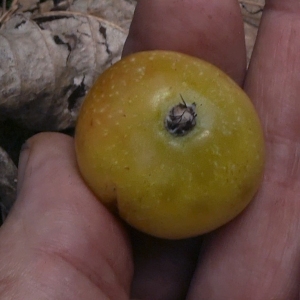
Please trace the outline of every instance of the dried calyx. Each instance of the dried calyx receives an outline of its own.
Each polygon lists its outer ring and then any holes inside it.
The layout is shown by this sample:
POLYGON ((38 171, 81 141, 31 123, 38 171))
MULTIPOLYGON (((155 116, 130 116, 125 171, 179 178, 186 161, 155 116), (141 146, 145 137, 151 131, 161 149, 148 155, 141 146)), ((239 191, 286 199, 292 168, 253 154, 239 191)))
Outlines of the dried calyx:
POLYGON ((195 127, 196 123, 197 114, 196 111, 196 103, 188 104, 183 99, 182 95, 180 95, 182 102, 172 107, 168 113, 165 119, 165 126, 168 131, 169 132, 173 135, 178 136, 183 136, 187 134, 195 127))

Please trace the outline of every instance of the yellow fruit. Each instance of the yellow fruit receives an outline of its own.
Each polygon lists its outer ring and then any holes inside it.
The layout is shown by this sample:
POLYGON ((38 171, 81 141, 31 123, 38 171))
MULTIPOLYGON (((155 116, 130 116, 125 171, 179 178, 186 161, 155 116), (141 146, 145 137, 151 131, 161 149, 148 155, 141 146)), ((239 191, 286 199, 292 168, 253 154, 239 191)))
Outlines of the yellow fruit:
POLYGON ((243 210, 256 193, 262 178, 264 159, 264 144, 261 126, 255 110, 248 97, 237 84, 215 66, 191 56, 169 51, 149 51, 134 54, 124 58, 103 73, 96 82, 85 99, 78 120, 75 137, 77 158, 80 170, 85 181, 103 204, 120 215, 123 219, 134 227, 146 233, 159 237, 171 239, 187 238, 208 232, 228 222, 243 210))

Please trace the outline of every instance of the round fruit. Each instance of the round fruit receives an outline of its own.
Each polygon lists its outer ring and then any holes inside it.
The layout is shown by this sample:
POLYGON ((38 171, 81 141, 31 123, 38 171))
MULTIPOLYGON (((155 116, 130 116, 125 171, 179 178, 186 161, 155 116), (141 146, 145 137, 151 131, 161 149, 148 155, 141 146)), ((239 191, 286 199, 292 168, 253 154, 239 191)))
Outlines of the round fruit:
POLYGON ((91 89, 84 102, 77 123, 75 139, 78 164, 83 177, 90 188, 108 208, 118 213, 123 219, 134 227, 146 233, 163 238, 176 239, 194 236, 208 232, 228 222, 243 210, 253 197, 258 188, 262 177, 264 160, 264 141, 259 119, 249 99, 236 83, 213 65, 191 56, 169 51, 148 51, 131 55, 118 62, 102 74, 91 89))

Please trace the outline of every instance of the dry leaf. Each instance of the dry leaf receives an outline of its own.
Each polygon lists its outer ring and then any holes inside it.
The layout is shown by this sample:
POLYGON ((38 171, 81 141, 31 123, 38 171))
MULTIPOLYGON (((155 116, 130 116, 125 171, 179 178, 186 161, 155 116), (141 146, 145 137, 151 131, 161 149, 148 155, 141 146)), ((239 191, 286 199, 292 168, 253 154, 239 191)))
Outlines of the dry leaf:
POLYGON ((136 0, 86 0, 85 1, 79 0, 73 0, 73 4, 71 4, 69 10, 72 11, 78 11, 83 12, 103 18, 120 26, 120 27, 128 29, 130 25, 136 4, 136 0))
POLYGON ((125 29, 128 29, 131 21, 136 4, 137 0, 62 0, 58 1, 54 0, 14 0, 14 4, 17 8, 17 12, 21 12, 25 13, 29 12, 32 14, 31 18, 37 17, 48 12, 55 11, 64 11, 79 12, 91 15, 102 18, 119 26, 125 29))
POLYGON ((1 222, 5 218, 9 210, 12 206, 15 200, 16 195, 17 173, 17 169, 13 162, 5 151, 0 147, 0 171, 1 169, 0 176, 0 216, 1 222))
POLYGON ((244 20, 245 40, 246 41, 247 57, 248 62, 249 62, 252 54, 253 49, 256 39, 258 28, 262 14, 263 8, 265 4, 265 0, 249 0, 251 1, 244 0, 246 1, 239 0, 244 20))
POLYGON ((47 14, 32 20, 23 15, 16 15, 2 26, 0 32, 0 119, 10 118, 28 128, 39 131, 52 130, 60 130, 74 126, 78 111, 84 96, 95 80, 100 74, 120 57, 127 33, 119 27, 102 19, 78 13, 64 12, 56 12, 47 14))

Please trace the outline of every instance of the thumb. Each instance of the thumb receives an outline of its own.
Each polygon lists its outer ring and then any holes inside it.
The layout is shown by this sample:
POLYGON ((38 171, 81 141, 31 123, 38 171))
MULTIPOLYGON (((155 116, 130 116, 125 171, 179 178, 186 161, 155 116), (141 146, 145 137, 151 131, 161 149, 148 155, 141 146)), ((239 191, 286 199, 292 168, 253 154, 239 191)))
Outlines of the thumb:
POLYGON ((27 142, 20 157, 18 192, 17 200, 5 223, 0 229, 0 299, 97 299, 112 299, 120 300, 129 298, 131 277, 133 269, 127 237, 120 223, 106 210, 85 185, 78 172, 74 150, 73 139, 65 135, 53 133, 43 133, 35 136, 27 142))

